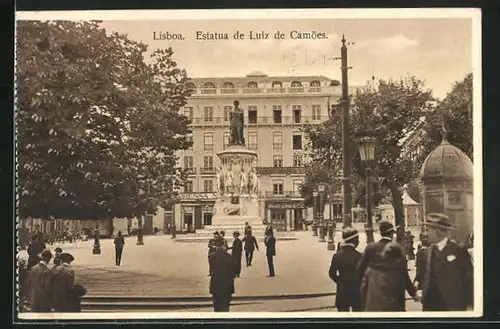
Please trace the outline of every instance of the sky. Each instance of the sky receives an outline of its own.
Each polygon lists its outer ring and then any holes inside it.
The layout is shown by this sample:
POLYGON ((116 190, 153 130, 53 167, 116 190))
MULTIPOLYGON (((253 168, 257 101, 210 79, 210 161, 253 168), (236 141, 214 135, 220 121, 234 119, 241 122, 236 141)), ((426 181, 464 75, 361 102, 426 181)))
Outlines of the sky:
POLYGON ((377 79, 399 78, 406 75, 412 75, 424 80, 435 96, 441 98, 450 90, 454 82, 461 80, 472 71, 472 20, 464 18, 423 18, 415 19, 402 18, 398 19, 296 19, 264 20, 170 20, 132 21, 103 21, 102 26, 109 32, 113 31, 127 34, 130 39, 148 44, 148 53, 160 48, 172 47, 176 62, 185 69, 190 77, 227 77, 244 76, 253 71, 261 71, 271 76, 320 75, 340 80, 340 61, 332 58, 340 56, 341 37, 343 33, 348 41, 349 74, 349 85, 362 85, 373 76, 377 79), (323 33, 329 38, 321 40, 292 40, 289 35, 292 30, 307 32, 315 31, 323 33), (227 33, 230 40, 216 40, 210 41, 196 40, 196 31, 227 33), (153 33, 181 33, 185 40, 154 40, 153 33), (248 40, 249 31, 269 33, 269 40, 248 40), (231 37, 238 30, 248 37, 244 40, 235 40, 231 37), (278 31, 285 33, 285 40, 276 40, 272 37, 278 31))

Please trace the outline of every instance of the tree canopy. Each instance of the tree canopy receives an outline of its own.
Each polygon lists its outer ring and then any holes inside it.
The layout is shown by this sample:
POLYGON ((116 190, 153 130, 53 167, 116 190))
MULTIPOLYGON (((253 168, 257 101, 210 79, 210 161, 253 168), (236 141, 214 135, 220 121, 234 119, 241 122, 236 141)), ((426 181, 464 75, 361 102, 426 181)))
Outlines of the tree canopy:
MULTIPOLYGON (((434 101, 431 91, 425 88, 423 81, 413 77, 406 77, 399 80, 379 81, 377 88, 359 90, 351 105, 351 128, 348 154, 352 157, 353 186, 358 188, 358 194, 364 192, 362 181, 365 177, 365 164, 361 161, 358 150, 357 139, 368 131, 376 141, 375 159, 371 165, 372 173, 374 180, 380 183, 380 187, 386 189, 391 192, 397 222, 403 219, 402 195, 401 186, 409 181, 412 174, 411 160, 402 157, 402 140, 408 132, 418 127, 423 117, 432 110, 434 101)), ((306 127, 305 131, 312 143, 311 154, 314 162, 334 172, 341 173, 342 165, 342 129, 341 110, 333 112, 331 119, 319 125, 310 125, 306 127)))
POLYGON ((145 63, 144 56, 148 46, 128 39, 126 35, 115 33, 109 34, 96 22, 48 21, 19 21, 17 28, 17 100, 16 104, 19 212, 21 217, 79 219, 102 219, 140 216, 147 212, 156 212, 157 206, 174 197, 176 188, 184 182, 185 172, 178 167, 175 151, 188 148, 191 142, 185 137, 189 132, 188 119, 179 112, 190 93, 187 74, 172 59, 172 48, 153 51, 151 66, 145 63))

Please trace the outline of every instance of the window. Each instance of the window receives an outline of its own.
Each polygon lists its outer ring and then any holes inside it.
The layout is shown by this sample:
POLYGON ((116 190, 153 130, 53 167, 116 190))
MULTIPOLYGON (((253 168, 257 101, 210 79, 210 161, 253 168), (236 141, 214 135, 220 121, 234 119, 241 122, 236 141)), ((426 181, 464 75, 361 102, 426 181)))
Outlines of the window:
POLYGON ((319 81, 315 80, 310 83, 310 87, 320 87, 321 85, 321 83, 319 81))
POLYGON ((301 194, 301 188, 303 181, 299 179, 300 180, 294 180, 293 183, 293 189, 294 187, 293 193, 297 195, 301 194))
POLYGON ((184 168, 193 168, 194 166, 194 157, 192 156, 184 156, 184 168))
POLYGON ((184 116, 185 116, 191 121, 193 121, 193 107, 185 107, 184 110, 184 116))
POLYGON ((301 87, 302 85, 300 81, 294 81, 291 83, 291 87, 301 87))
POLYGON ((204 180, 203 183, 203 191, 206 192, 213 192, 213 180, 204 180))
POLYGON ((226 82, 223 84, 223 88, 230 89, 230 88, 234 88, 234 84, 230 82, 226 82))
POLYGON ((283 145, 282 132, 273 132, 273 150, 281 150, 283 149, 283 145))
POLYGON ((225 122, 229 121, 230 112, 232 108, 232 106, 225 106, 223 107, 224 115, 224 120, 225 122))
POLYGON ((273 106, 273 122, 276 123, 282 123, 282 110, 281 106, 273 106))
POLYGON ((283 167, 283 156, 281 155, 274 155, 273 158, 273 167, 283 167))
POLYGON ((249 132, 248 135, 248 148, 252 150, 254 150, 258 149, 258 133, 256 132, 249 132))
POLYGON ((296 167, 302 167, 303 163, 303 157, 301 153, 294 153, 293 156, 293 166, 296 167))
POLYGON ((212 151, 213 149, 213 133, 205 133, 204 136, 204 150, 208 151, 212 151))
POLYGON ((248 109, 248 123, 251 124, 256 124, 257 122, 257 106, 249 106, 248 109))
POLYGON ((223 149, 226 149, 227 148, 229 144, 229 140, 230 134, 229 132, 224 132, 223 141, 223 149))
POLYGON ((272 88, 281 88, 282 86, 282 82, 280 81, 275 81, 273 82, 272 83, 272 88))
POLYGON ((248 83, 248 88, 258 88, 258 86, 257 82, 252 81, 248 83))
POLYGON ((213 83, 209 82, 208 82, 204 84, 204 88, 210 89, 214 89, 215 87, 215 85, 213 83))
POLYGON ((192 145, 187 149, 192 150, 193 150, 193 146, 194 144, 193 140, 193 136, 188 136, 186 137, 188 142, 189 142, 189 145, 192 145))
POLYGON ((301 121, 301 105, 294 105, 292 106, 293 116, 293 122, 296 123, 300 123, 301 121))
POLYGON ((207 122, 213 122, 213 107, 211 106, 205 106, 204 109, 204 121, 207 122))
POLYGON ((187 193, 192 193, 193 191, 193 181, 191 180, 187 180, 186 182, 185 180, 184 187, 184 192, 187 193))
POLYGON ((213 168, 213 156, 204 156, 204 168, 209 169, 213 168))
POLYGON ((312 120, 320 120, 321 118, 321 106, 319 105, 312 105, 312 120))
POLYGON ((293 150, 301 150, 302 148, 302 135, 299 133, 294 133, 292 139, 293 150))
POLYGON ((283 187, 283 181, 281 180, 275 180, 277 181, 273 181, 273 194, 276 195, 282 195, 284 194, 283 187))

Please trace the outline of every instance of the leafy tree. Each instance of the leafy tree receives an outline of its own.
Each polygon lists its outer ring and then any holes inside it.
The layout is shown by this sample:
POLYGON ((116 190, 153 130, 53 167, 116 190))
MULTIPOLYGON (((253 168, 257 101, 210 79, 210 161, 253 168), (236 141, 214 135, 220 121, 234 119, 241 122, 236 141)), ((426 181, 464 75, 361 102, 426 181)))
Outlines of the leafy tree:
POLYGON ((185 104, 190 91, 187 87, 188 79, 185 71, 178 68, 172 58, 172 49, 154 51, 152 65, 144 64, 146 45, 129 40, 126 35, 115 33, 107 35, 105 30, 99 27, 99 22, 42 21, 19 21, 17 28, 17 109, 16 114, 17 130, 19 211, 21 217, 79 219, 108 219, 116 217, 139 217, 147 212, 156 212, 157 206, 175 196, 174 191, 183 181, 185 174, 177 165, 175 151, 190 147, 186 135, 189 131, 187 118, 179 114, 179 108, 185 104))
MULTIPOLYGON (((348 152, 352 160, 353 186, 361 186, 365 178, 365 165, 360 159, 356 140, 368 131, 376 140, 375 161, 371 164, 372 174, 380 183, 380 195, 385 189, 391 193, 397 223, 400 227, 398 238, 402 238, 404 230, 402 195, 401 186, 413 177, 411 161, 402 157, 402 140, 408 132, 416 128, 425 114, 429 113, 433 106, 433 98, 430 90, 424 89, 424 82, 414 77, 405 77, 398 81, 388 81, 380 80, 376 89, 367 89, 358 91, 351 106, 351 128, 348 152)), ((342 128, 341 111, 334 112, 331 119, 319 125, 311 125, 304 128, 311 142, 312 161, 335 172, 340 172, 342 167, 342 128)))
MULTIPOLYGON (((428 138, 423 140, 424 149, 423 156, 425 160, 426 155, 441 143, 443 131, 443 121, 447 132, 446 137, 449 142, 463 151, 473 160, 473 126, 472 122, 473 100, 473 77, 471 72, 461 81, 455 82, 451 90, 442 101, 439 102, 436 111, 428 114, 426 118, 426 123, 424 129, 428 138)), ((420 159, 420 163, 424 160, 420 159)))

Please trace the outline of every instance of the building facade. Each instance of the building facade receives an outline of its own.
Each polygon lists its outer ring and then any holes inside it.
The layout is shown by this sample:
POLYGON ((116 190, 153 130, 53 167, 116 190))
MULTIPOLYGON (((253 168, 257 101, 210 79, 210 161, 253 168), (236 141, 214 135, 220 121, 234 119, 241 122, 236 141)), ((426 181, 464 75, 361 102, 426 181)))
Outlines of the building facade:
MULTIPOLYGON (((189 170, 190 175, 180 195, 180 202, 164 212, 166 226, 175 223, 177 228, 190 232, 211 224, 216 187, 216 171, 220 165, 217 153, 223 150, 229 144, 229 112, 233 107, 234 100, 238 100, 245 113, 245 141, 248 148, 258 153, 258 165, 257 172, 260 179, 260 215, 263 221, 271 222, 278 231, 300 230, 309 212, 304 206, 304 201, 300 194, 300 187, 304 178, 307 160, 305 149, 308 142, 301 129, 307 124, 323 122, 329 118, 328 104, 337 103, 341 95, 341 87, 338 81, 318 76, 272 77, 259 72, 255 72, 244 77, 226 78, 198 78, 192 79, 193 94, 181 112, 191 120, 193 145, 190 149, 178 153, 180 165, 189 170)), ((325 209, 326 218, 331 215, 332 209, 325 209)), ((356 88, 352 88, 351 94, 355 93, 356 88)))

